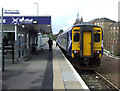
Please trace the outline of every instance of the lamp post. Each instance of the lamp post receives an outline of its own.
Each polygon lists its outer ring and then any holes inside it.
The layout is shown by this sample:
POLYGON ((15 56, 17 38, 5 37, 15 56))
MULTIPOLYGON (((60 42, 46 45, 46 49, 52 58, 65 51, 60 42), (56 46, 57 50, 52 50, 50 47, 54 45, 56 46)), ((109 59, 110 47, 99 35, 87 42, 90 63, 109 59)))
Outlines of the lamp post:
POLYGON ((33 3, 37 5, 37 15, 39 15, 39 3, 35 3, 37 2, 33 3))

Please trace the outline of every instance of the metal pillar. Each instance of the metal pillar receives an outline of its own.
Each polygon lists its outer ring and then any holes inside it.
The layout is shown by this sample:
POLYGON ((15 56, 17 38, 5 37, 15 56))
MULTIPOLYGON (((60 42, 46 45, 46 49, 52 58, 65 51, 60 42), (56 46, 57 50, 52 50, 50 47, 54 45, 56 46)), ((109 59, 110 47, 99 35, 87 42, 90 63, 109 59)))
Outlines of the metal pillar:
POLYGON ((4 71, 4 62, 3 58, 4 60, 3 55, 3 7, 2 9, 1 22, 1 56, 2 62, 1 60, 2 66, 2 71, 4 71))
POLYGON ((17 41, 17 34, 18 36, 17 29, 17 24, 15 24, 15 41, 17 41))
POLYGON ((14 46, 15 44, 14 50, 15 54, 14 58, 15 56, 15 61, 17 61, 18 57, 18 42, 17 44, 18 38, 18 33, 17 24, 13 24, 15 25, 15 41, 14 46))

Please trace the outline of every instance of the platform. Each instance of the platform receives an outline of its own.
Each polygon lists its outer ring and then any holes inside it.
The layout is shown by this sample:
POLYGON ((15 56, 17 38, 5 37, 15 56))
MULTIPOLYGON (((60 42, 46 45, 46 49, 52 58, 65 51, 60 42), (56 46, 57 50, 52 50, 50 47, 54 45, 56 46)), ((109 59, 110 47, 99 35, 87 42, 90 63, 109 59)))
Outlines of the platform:
POLYGON ((44 89, 53 90, 60 89, 65 90, 76 89, 80 89, 80 91, 85 91, 85 90, 89 91, 89 89, 87 86, 78 74, 70 63, 64 56, 58 47, 55 46, 55 42, 54 41, 53 50, 51 51, 49 51, 48 46, 49 45, 45 44, 43 50, 40 50, 36 52, 36 53, 29 56, 28 57, 26 60, 21 61, 14 64, 10 64, 12 63, 8 61, 6 61, 5 68, 6 71, 4 71, 2 77, 3 75, 3 89, 22 89, 20 90, 27 89, 37 90, 39 91, 39 89, 44 89))

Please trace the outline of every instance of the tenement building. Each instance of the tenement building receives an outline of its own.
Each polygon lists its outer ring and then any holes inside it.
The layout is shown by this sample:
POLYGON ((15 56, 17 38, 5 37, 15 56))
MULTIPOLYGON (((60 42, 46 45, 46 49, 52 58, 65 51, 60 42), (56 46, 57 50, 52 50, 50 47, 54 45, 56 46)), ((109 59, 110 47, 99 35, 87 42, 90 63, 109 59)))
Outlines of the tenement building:
POLYGON ((116 22, 110 19, 106 18, 96 18, 98 19, 93 19, 93 20, 89 22, 92 24, 94 24, 99 26, 102 27, 103 31, 103 35, 104 39, 103 37, 104 43, 104 48, 110 51, 116 55, 118 55, 119 54, 120 56, 120 52, 118 50, 119 47, 120 49, 119 42, 120 44, 119 39, 119 31, 120 27, 119 29, 120 25, 120 22, 116 22))

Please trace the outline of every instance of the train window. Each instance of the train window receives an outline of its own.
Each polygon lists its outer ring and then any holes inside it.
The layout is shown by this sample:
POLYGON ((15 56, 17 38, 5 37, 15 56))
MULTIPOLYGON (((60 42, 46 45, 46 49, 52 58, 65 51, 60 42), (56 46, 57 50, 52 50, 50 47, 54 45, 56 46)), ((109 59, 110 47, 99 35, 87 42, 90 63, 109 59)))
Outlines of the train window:
POLYGON ((75 30, 77 29, 73 30, 78 32, 80 30, 75 30))
POLYGON ((94 36, 94 41, 96 42, 100 42, 100 34, 99 33, 95 33, 94 36))
POLYGON ((97 30, 97 32, 100 32, 100 30, 97 30))
POLYGON ((74 42, 79 42, 79 37, 80 37, 79 33, 74 33, 74 42))

